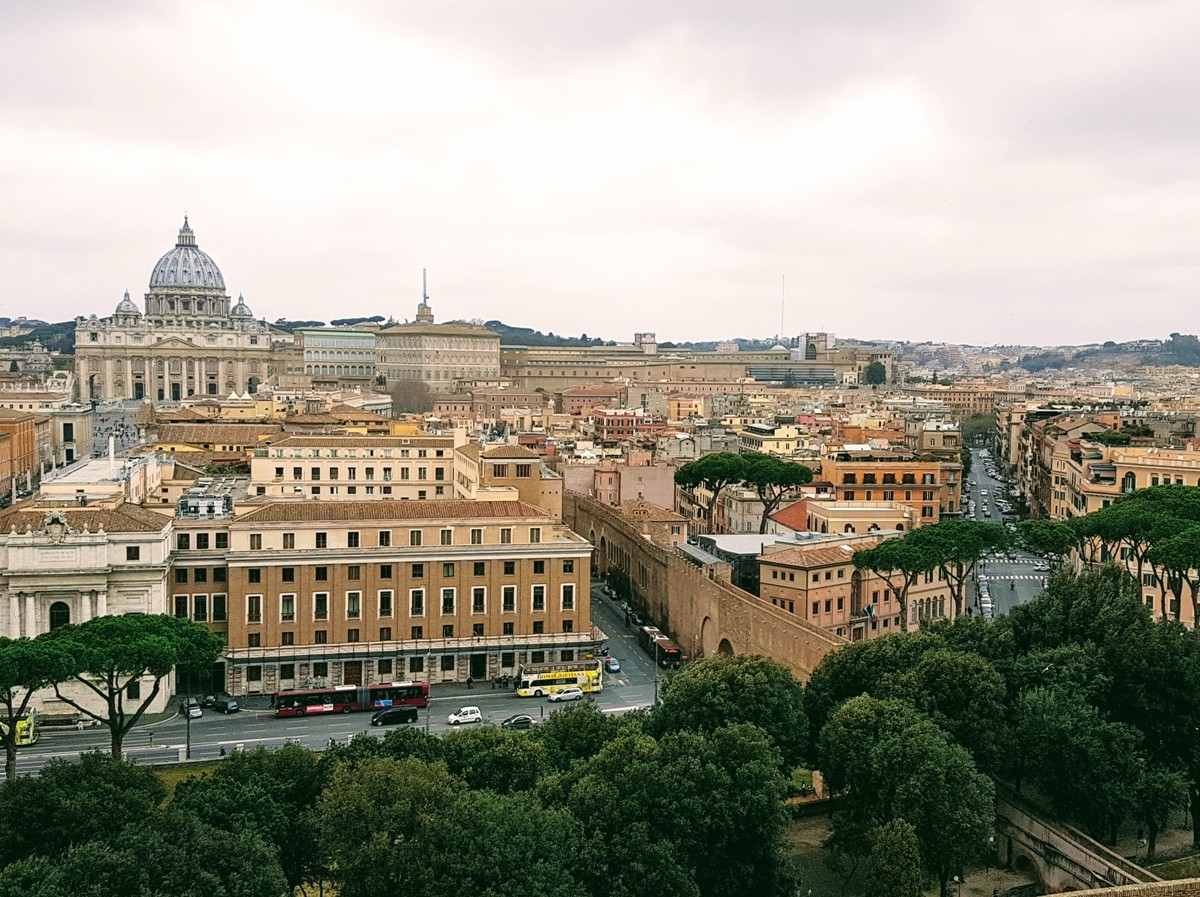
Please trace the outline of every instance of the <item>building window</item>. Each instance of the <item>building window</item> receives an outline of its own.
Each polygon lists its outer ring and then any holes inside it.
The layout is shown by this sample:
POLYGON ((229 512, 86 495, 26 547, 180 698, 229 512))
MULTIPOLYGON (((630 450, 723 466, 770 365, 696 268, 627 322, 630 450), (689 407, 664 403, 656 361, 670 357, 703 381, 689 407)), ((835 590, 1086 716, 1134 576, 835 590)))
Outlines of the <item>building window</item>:
POLYGON ((327 630, 314 630, 314 644, 327 644, 327 630))
POLYGON ((281 622, 294 622, 295 618, 295 594, 280 595, 280 618, 281 622))
POLYGON ((281 645, 286 647, 289 646, 294 646, 294 632, 290 631, 281 632, 281 645))
POLYGON ((229 534, 226 532, 219 532, 215 534, 215 545, 216 549, 220 550, 229 548, 229 534))
POLYGON ((541 542, 541 527, 531 527, 529 531, 529 543, 536 544, 541 542))
POLYGON ((424 572, 424 563, 414 563, 411 567, 411 577, 415 579, 423 578, 424 572))
POLYGON ((186 584, 188 581, 188 572, 186 568, 177 568, 175 571, 175 582, 178 584, 186 584))
POLYGON ((324 549, 328 547, 328 534, 325 532, 317 532, 315 535, 315 547, 318 549, 324 549))
POLYGON ((511 544, 512 540, 512 529, 507 527, 500 529, 500 540, 501 544, 511 544))
POLYGON ((318 566, 314 568, 314 579, 319 582, 328 581, 328 566, 318 566))
POLYGON ((182 618, 186 619, 188 616, 188 595, 177 595, 175 598, 175 611, 174 615, 178 618, 182 618))
POLYGON ((361 569, 360 565, 348 565, 346 569, 347 571, 347 579, 351 581, 357 581, 361 579, 361 569))
POLYGON ((346 592, 346 611, 348 619, 358 619, 361 615, 361 592, 356 591, 346 592))
POLYGON ((453 529, 443 528, 440 532, 440 544, 444 546, 453 545, 453 529))
POLYGON ((562 592, 561 596, 562 606, 562 610, 567 611, 574 610, 575 598, 575 588, 574 584, 567 583, 562 585, 562 592))
POLYGON ((563 574, 574 574, 574 559, 567 559, 563 561, 563 574))
POLYGON ((328 593, 315 593, 313 597, 314 601, 314 620, 327 620, 329 615, 329 597, 328 593))
POLYGON ((567 633, 573 632, 573 621, 568 619, 562 621, 562 632, 567 633))
POLYGON ((410 591, 410 616, 424 616, 424 596, 425 594, 423 589, 414 589, 410 591))
POLYGON ((443 577, 454 577, 454 563, 443 563, 443 577))
POLYGON ((328 667, 328 662, 323 661, 321 662, 314 662, 313 667, 313 677, 321 679, 327 678, 329 674, 328 667))
MULTIPOLYGON (((381 627, 379 631, 379 641, 391 641, 392 637, 392 632, 391 627, 381 627)), ((388 674, 390 674, 390 661, 384 661, 382 660, 378 662, 380 666, 379 673, 384 676, 383 664, 386 663, 389 665, 388 674)))
POLYGON ((356 548, 360 547, 360 535, 358 531, 347 531, 347 548, 356 548))
POLYGON ((472 589, 472 612, 477 614, 486 613, 486 588, 482 587, 476 587, 472 589))
POLYGON ((514 466, 517 478, 527 478, 531 476, 531 464, 518 464, 514 466))
POLYGON ((247 643, 248 647, 253 648, 261 647, 261 633, 249 633, 247 637, 247 643))
MULTIPOLYGON (((408 666, 408 671, 411 673, 419 673, 424 672, 424 657, 409 657, 408 666)), ((414 636, 415 638, 419 638, 419 636, 414 636)))
POLYGON ((410 546, 415 547, 420 547, 422 544, 422 531, 418 530, 412 530, 410 533, 410 546))
POLYGON ((186 550, 190 549, 190 534, 184 533, 179 533, 177 536, 177 550, 186 550))
POLYGON ((379 568, 379 579, 391 579, 393 576, 393 566, 390 564, 382 564, 379 568))
MULTIPOLYGON (((377 669, 380 677, 391 676, 393 672, 393 662, 391 658, 384 658, 377 661, 377 669)), ((391 636, 390 629, 381 630, 381 641, 391 641, 391 636), (387 633, 387 638, 382 637, 385 630, 387 633)))
POLYGON ((532 588, 532 610, 536 612, 545 610, 545 585, 534 585, 532 588))
POLYGON ((443 588, 441 591, 441 613, 445 615, 451 615, 455 613, 455 606, 456 590, 453 588, 443 588))
POLYGON ((472 627, 472 633, 473 637, 483 637, 485 633, 485 627, 483 623, 475 623, 472 627))
POLYGON ((379 592, 379 608, 378 617, 391 617, 393 610, 393 592, 390 590, 383 590, 379 592))
POLYGON ((246 619, 248 623, 260 623, 262 619, 262 595, 250 595, 246 597, 247 605, 246 619))
POLYGON ((486 562, 473 562, 473 575, 477 577, 486 576, 486 562))
POLYGON ((286 550, 291 550, 295 548, 295 533, 283 533, 283 548, 286 550))
POLYGON ((347 630, 347 634, 346 641, 349 643, 355 643, 360 641, 360 630, 357 628, 352 628, 347 630))
MULTIPOLYGON (((453 672, 455 668, 455 655, 442 655, 440 658, 440 667, 442 672, 453 672)), ((452 637, 452 631, 451 634, 444 637, 452 637)))
POLYGON ((295 677, 295 663, 287 663, 279 665, 279 675, 281 680, 293 680, 295 677))
POLYGON ((545 561, 541 560, 535 560, 533 563, 533 571, 534 575, 544 575, 545 571, 545 561))
POLYGON ((249 535, 250 550, 262 550, 262 534, 257 533, 253 533, 249 535))
POLYGON ((544 621, 535 621, 532 625, 532 630, 533 634, 544 634, 544 621))
POLYGON ((199 550, 207 550, 210 546, 210 535, 207 533, 198 533, 196 536, 196 548, 199 550))
POLYGON ((295 581, 295 567, 283 567, 281 570, 281 582, 291 583, 295 581))
POLYGON ((514 622, 506 622, 502 624, 502 635, 510 636, 514 634, 514 622))
POLYGON ((503 572, 505 576, 511 576, 515 575, 515 561, 505 561, 504 563, 503 572))
POLYGON ((225 622, 227 613, 226 606, 226 595, 222 594, 214 594, 212 597, 212 620, 215 622, 225 622))
POLYGON ((412 626, 411 629, 410 635, 412 639, 417 640, 423 639, 423 626, 412 626))
POLYGON ((193 578, 195 583, 206 583, 208 580, 208 572, 207 568, 197 568, 193 570, 193 578))
POLYGON ((379 547, 391 547, 391 530, 380 530, 378 533, 378 543, 379 547))
POLYGON ((516 586, 502 586, 502 610, 506 613, 510 613, 515 612, 516 586))
POLYGON ((472 528, 470 531, 470 544, 475 545, 483 544, 483 530, 480 528, 472 528))

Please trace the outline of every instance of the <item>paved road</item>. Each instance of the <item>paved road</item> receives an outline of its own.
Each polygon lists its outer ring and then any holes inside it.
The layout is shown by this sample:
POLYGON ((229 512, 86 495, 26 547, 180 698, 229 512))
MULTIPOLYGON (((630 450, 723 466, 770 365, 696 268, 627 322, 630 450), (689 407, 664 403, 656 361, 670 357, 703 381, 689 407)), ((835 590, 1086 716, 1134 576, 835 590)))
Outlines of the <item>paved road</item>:
MULTIPOLYGON (((381 738, 389 729, 371 729, 368 713, 276 719, 263 698, 251 699, 249 709, 226 717, 210 710, 190 724, 191 755, 194 760, 215 759, 238 748, 279 747, 291 741, 313 749, 325 748, 331 739, 343 742, 362 731, 381 738)), ((618 601, 603 596, 599 583, 592 586, 593 616, 595 625, 607 635, 610 655, 620 659, 622 672, 605 675, 605 689, 596 696, 596 704, 603 712, 619 712, 652 705, 656 692, 656 667, 638 645, 634 628, 626 625, 618 601)), ((526 713, 545 718, 560 707, 544 699, 520 698, 507 689, 434 685, 428 712, 423 712, 417 724, 436 734, 451 730, 446 715, 465 705, 479 706, 486 721, 497 724, 512 713, 526 713)), ((18 774, 36 774, 51 758, 76 759, 81 752, 109 749, 107 729, 93 728, 82 731, 45 728, 38 744, 19 751, 18 774)), ((173 763, 185 759, 188 741, 188 724, 177 716, 138 727, 125 740, 125 752, 137 762, 151 764, 173 763)))
MULTIPOLYGON (((1027 603, 1041 594, 1049 571, 1035 568, 1046 565, 1043 559, 1023 551, 1013 549, 1003 558, 987 558, 980 564, 977 572, 979 581, 987 583, 996 614, 1005 614, 1018 604, 1027 603)), ((1009 485, 987 474, 985 459, 977 448, 972 451, 973 460, 970 479, 977 484, 968 491, 975 502, 976 519, 987 522, 1015 522, 1018 518, 1012 512, 1002 516, 995 499, 1006 496, 1009 485), (992 517, 983 516, 983 490, 987 491, 987 498, 992 517)), ((973 603, 977 601, 978 589, 971 589, 971 599, 973 603)), ((979 608, 977 602, 972 610, 978 614, 979 608)))

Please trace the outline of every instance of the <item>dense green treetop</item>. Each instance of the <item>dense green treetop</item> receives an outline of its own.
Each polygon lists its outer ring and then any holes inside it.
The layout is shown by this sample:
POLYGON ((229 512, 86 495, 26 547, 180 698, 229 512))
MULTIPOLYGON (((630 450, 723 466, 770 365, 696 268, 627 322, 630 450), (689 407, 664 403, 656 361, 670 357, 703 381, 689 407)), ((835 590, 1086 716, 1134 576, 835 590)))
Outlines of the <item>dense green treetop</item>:
POLYGON ((734 723, 751 723, 763 729, 779 751, 785 768, 789 770, 801 763, 806 753, 808 725, 804 710, 803 688, 784 665, 760 656, 744 655, 718 656, 692 662, 666 684, 660 704, 654 708, 646 724, 646 731, 657 736, 683 731, 709 732, 734 723))

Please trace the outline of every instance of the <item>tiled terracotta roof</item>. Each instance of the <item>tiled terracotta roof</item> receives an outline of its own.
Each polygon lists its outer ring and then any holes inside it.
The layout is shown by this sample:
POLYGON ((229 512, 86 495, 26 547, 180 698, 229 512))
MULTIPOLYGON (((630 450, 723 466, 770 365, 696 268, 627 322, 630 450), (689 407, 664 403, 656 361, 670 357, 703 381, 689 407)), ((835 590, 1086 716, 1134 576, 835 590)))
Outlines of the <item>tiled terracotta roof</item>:
POLYGON ((438 520, 458 518, 545 518, 549 516, 543 509, 518 501, 485 501, 451 500, 415 501, 385 499, 361 501, 319 501, 275 502, 265 505, 238 518, 238 523, 273 523, 372 520, 438 520))
POLYGON ((339 434, 329 435, 289 435, 272 443, 271 448, 322 448, 326 447, 347 448, 391 448, 395 449, 432 447, 439 448, 450 448, 453 443, 453 436, 359 436, 339 434))
POLYGON ((771 515, 771 519, 792 530, 799 531, 807 531, 808 499, 802 499, 771 515))
POLYGON ((541 457, 536 452, 518 445, 504 445, 487 448, 483 451, 483 457, 490 459, 538 459, 541 457))
POLYGON ((883 539, 859 539, 830 546, 824 545, 798 546, 777 551, 761 556, 761 562, 766 563, 807 568, 839 565, 852 563, 855 552, 874 547, 884 540, 883 539))
POLYGON ((62 514, 71 530, 81 531, 86 527, 93 533, 102 529, 111 533, 146 532, 162 532, 171 522, 171 517, 131 504, 123 504, 115 508, 89 507, 55 508, 37 507, 27 503, 0 511, 0 533, 9 534, 14 527, 17 533, 24 533, 28 528, 37 533, 43 530, 46 515, 48 511, 62 514))
POLYGON ((283 431, 281 425, 256 423, 241 424, 233 423, 219 424, 170 424, 161 426, 158 430, 156 442, 170 444, 186 444, 256 445, 262 437, 273 436, 283 431))

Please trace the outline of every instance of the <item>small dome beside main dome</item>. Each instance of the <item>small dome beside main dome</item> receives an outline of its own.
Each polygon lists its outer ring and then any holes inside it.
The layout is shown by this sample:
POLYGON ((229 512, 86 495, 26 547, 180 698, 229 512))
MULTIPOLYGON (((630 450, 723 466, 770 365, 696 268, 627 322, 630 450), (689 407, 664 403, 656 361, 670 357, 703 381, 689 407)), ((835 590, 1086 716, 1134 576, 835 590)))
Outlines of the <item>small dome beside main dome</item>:
POLYGON ((116 308, 114 313, 118 315, 129 314, 141 315, 141 312, 137 305, 133 302, 128 291, 125 291, 123 298, 116 308))
POLYGON ((160 258, 153 270, 150 281, 150 288, 198 288, 225 291, 225 285, 222 274, 213 259, 197 247, 194 234, 185 216, 175 247, 160 258))
POLYGON ((249 307, 245 302, 241 294, 239 294, 238 301, 236 305, 230 311, 231 316, 238 317, 246 317, 253 318, 253 313, 249 307))

